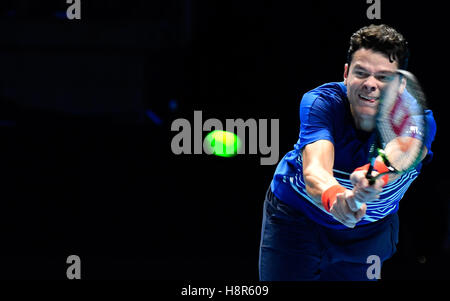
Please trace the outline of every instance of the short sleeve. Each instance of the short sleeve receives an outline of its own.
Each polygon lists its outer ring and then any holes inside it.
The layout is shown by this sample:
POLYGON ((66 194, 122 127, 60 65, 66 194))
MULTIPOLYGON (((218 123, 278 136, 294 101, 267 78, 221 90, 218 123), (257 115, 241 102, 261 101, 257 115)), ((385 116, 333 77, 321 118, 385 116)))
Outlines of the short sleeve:
POLYGON ((333 125, 332 111, 330 107, 330 101, 322 97, 312 93, 308 93, 303 96, 300 105, 300 133, 299 137, 300 143, 300 149, 302 149, 307 145, 319 140, 328 140, 334 144, 333 133, 334 132, 333 125))
POLYGON ((430 109, 425 111, 426 116, 427 128, 427 135, 425 140, 424 143, 428 151, 426 156, 424 160, 422 161, 425 163, 429 163, 433 157, 433 153, 431 147, 432 143, 434 140, 436 134, 437 126, 434 118, 433 113, 430 109))

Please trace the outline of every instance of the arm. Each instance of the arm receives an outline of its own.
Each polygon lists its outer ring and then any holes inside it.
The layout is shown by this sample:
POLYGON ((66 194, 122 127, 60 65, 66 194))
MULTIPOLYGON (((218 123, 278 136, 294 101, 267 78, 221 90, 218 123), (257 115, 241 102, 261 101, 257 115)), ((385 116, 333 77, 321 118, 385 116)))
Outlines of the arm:
POLYGON ((305 146, 302 153, 303 163, 303 174, 308 195, 319 204, 321 204, 321 199, 322 193, 330 187, 338 184, 337 180, 333 177, 334 153, 334 146, 329 140, 320 140, 305 146))
MULTIPOLYGON (((386 146, 384 150, 389 161, 394 162, 402 163, 404 162, 405 166, 400 165, 396 165, 396 168, 407 169, 414 158, 411 158, 411 160, 405 160, 403 161, 398 159, 399 158, 405 157, 405 153, 409 148, 418 149, 423 142, 417 139, 410 137, 398 137, 389 142, 386 146)), ((426 156, 428 151, 426 147, 427 146, 423 146, 422 152, 419 161, 422 161, 426 156)), ((391 173, 389 176, 389 182, 394 181, 400 177, 400 175, 391 173)), ((382 158, 378 156, 377 160, 383 162, 382 158)), ((416 157, 417 153, 412 156, 416 157)))
MULTIPOLYGON (((379 193, 381 193, 383 186, 396 180, 402 175, 399 174, 389 173, 376 181, 373 185, 370 185, 366 177, 367 169, 357 169, 351 174, 350 179, 354 187, 353 191, 356 199, 360 202, 365 202, 379 198, 379 193), (381 179, 385 176, 385 180, 381 179)), ((406 166, 396 166, 400 168, 407 168, 409 165, 415 158, 411 158, 411 160, 398 160, 397 158, 405 156, 405 151, 410 147, 415 147, 416 149, 420 146, 421 142, 420 140, 409 137, 399 137, 394 139, 387 144, 384 151, 389 160, 393 162, 398 162, 398 164, 405 162, 406 166)), ((425 157, 427 153, 427 148, 423 145, 423 151, 419 160, 422 161, 425 157)), ((384 166, 383 160, 380 155, 376 159, 377 163, 375 165, 379 164, 380 166, 384 166)), ((377 171, 373 171, 372 174, 376 175, 377 171)))
MULTIPOLYGON (((406 151, 411 147, 418 149, 422 141, 411 137, 398 137, 389 142, 386 146, 384 150, 385 153, 390 162, 396 162, 395 167, 401 169, 407 169, 415 158, 417 153, 412 155, 411 159, 408 160, 406 151), (405 166, 400 165, 404 164, 405 166)), ((367 184, 365 178, 367 170, 362 171, 355 171, 351 177, 353 185, 358 185, 362 187, 369 187, 367 180, 367 184)), ((394 181, 398 179, 401 175, 392 173, 388 173, 386 177, 386 184, 394 181)), ((428 151, 425 145, 423 148, 419 161, 422 161, 426 156, 428 151)), ((384 164, 381 156, 376 157, 377 164, 384 164)), ((381 193, 381 189, 384 184, 380 182, 381 186, 379 188, 381 193)), ((378 173, 374 172, 372 173, 375 175, 378 173)))
MULTIPOLYGON (((322 196, 331 188, 339 184, 333 176, 334 154, 334 146, 329 140, 319 140, 305 146, 302 153, 303 161, 303 174, 306 186, 306 190, 309 196, 322 207, 322 196)), ((330 207, 330 212, 334 217, 337 220, 348 227, 353 228, 365 214, 367 205, 363 204, 362 208, 357 208, 352 190, 341 189, 344 191, 333 196, 335 197, 330 207)))

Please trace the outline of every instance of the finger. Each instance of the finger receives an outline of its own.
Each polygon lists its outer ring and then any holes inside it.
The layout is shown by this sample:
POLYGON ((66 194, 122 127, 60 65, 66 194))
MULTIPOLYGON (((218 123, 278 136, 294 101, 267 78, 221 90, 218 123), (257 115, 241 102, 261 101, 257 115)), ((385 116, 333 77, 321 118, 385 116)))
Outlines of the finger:
POLYGON ((349 221, 345 219, 338 219, 338 221, 344 225, 349 228, 354 228, 356 226, 356 222, 349 221))
POLYGON ((359 202, 360 203, 364 203, 368 200, 368 196, 360 193, 355 193, 354 196, 355 201, 359 202))
POLYGON ((346 219, 345 216, 342 211, 340 207, 341 207, 338 202, 340 202, 337 200, 332 206, 330 209, 330 212, 339 222, 344 223, 346 219))
POLYGON ((357 200, 361 202, 365 202, 373 200, 378 198, 379 195, 382 191, 382 189, 378 189, 378 187, 376 187, 372 189, 366 189, 354 188, 353 193, 356 199, 357 200))
POLYGON ((343 206, 342 211, 343 209, 343 213, 346 222, 355 223, 357 222, 357 220, 355 216, 355 212, 354 212, 346 205, 347 206, 343 206))
POLYGON ((369 184, 366 178, 366 173, 362 171, 358 171, 353 173, 352 173, 350 177, 350 180, 353 186, 358 186, 365 187, 369 184))
POLYGON ((355 195, 351 195, 346 198, 346 201, 348 206, 352 212, 355 212, 359 210, 362 204, 362 203, 356 200, 354 196, 355 195))
POLYGON ((351 184, 355 186, 360 181, 359 179, 360 177, 357 172, 355 172, 351 174, 350 178, 351 184))
MULTIPOLYGON (((357 222, 359 222, 366 213, 367 204, 362 203, 361 207, 357 212, 350 211, 350 208, 343 195, 337 195, 337 201, 333 205, 332 209, 330 211, 333 215, 335 219, 349 228, 354 228, 357 222)), ((350 199, 352 198, 351 194, 350 196, 346 196, 350 199)))
POLYGON ((362 218, 366 213, 367 205, 364 203, 363 203, 360 209, 361 210, 359 210, 355 213, 355 217, 359 222, 362 218))
POLYGON ((337 219, 339 220, 343 220, 343 216, 339 210, 338 209, 339 205, 338 207, 337 202, 335 202, 330 209, 330 213, 337 219))
POLYGON ((350 228, 354 228, 356 224, 355 222, 348 221, 346 217, 338 210, 337 209, 338 206, 334 207, 336 208, 330 210, 330 213, 332 213, 334 218, 339 222, 350 228))
POLYGON ((366 189, 370 187, 370 185, 368 179, 365 177, 363 177, 359 183, 359 187, 362 189, 366 189))
POLYGON ((374 200, 378 198, 378 194, 374 193, 369 194, 365 193, 357 192, 354 195, 355 201, 362 203, 365 203, 374 200))
MULTIPOLYGON (((350 198, 352 196, 347 193, 345 195, 343 194, 339 195, 337 199, 337 205, 336 209, 345 222, 349 222, 352 223, 356 222, 355 216, 353 211, 350 208, 347 203, 346 198, 350 198)), ((350 190, 349 193, 351 193, 350 190)))
POLYGON ((366 187, 357 186, 356 189, 356 190, 360 191, 364 193, 370 194, 379 193, 381 192, 383 187, 381 186, 385 183, 381 180, 380 179, 381 183, 377 181, 375 184, 376 185, 369 185, 366 187))
MULTIPOLYGON (((355 224, 360 220, 359 216, 357 216, 357 212, 359 212, 363 206, 366 208, 366 205, 355 200, 353 191, 348 190, 345 194, 345 200, 347 205, 344 209, 346 217, 348 217, 346 221, 355 224)), ((365 213, 365 208, 364 211, 365 213)))
POLYGON ((381 192, 382 191, 385 184, 385 182, 380 178, 378 178, 373 186, 379 191, 377 192, 381 192))
POLYGON ((348 219, 344 219, 342 220, 337 220, 340 222, 346 226, 346 227, 350 228, 354 228, 356 224, 357 221, 349 221, 348 219))
POLYGON ((355 223, 351 223, 343 221, 338 221, 347 227, 349 228, 353 228, 357 225, 355 223))
POLYGON ((356 223, 345 223, 344 225, 348 227, 349 228, 354 228, 356 225, 356 223))
POLYGON ((348 206, 346 202, 346 198, 344 193, 337 195, 336 207, 336 211, 345 219, 346 215, 346 210, 344 209, 349 207, 348 206))
POLYGON ((359 202, 361 201, 354 200, 354 208, 352 208, 353 213, 354 212, 358 212, 361 209, 364 204, 364 202, 359 202))

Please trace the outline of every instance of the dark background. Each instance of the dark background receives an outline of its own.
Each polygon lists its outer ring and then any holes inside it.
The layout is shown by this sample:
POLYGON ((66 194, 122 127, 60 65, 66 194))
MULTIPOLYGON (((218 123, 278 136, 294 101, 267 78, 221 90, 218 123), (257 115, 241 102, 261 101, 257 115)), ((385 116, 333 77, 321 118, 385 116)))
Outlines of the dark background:
POLYGON ((410 69, 422 82, 438 125, 437 137, 433 146, 435 157, 408 191, 401 203, 400 241, 397 254, 384 265, 382 279, 448 279, 449 232, 448 165, 443 144, 447 129, 444 115, 448 107, 448 78, 442 71, 448 66, 446 19, 444 8, 421 1, 394 5, 382 0, 381 20, 367 20, 367 1, 299 1, 295 2, 166 0, 162 1, 81 1, 81 20, 68 20, 65 15, 68 5, 63 0, 41 1, 1 1, 0 16, 0 184, 0 279, 66 279, 66 257, 73 254, 81 257, 83 279, 178 279, 256 280, 261 218, 264 196, 276 166, 260 166, 260 155, 241 155, 230 159, 201 155, 173 155, 169 144, 175 133, 170 131, 172 120, 184 117, 193 123, 193 110, 201 110, 204 118, 280 119, 280 158, 292 148, 298 137, 298 106, 303 93, 325 82, 341 80, 350 34, 369 23, 387 23, 402 32, 409 41, 411 50, 410 69))

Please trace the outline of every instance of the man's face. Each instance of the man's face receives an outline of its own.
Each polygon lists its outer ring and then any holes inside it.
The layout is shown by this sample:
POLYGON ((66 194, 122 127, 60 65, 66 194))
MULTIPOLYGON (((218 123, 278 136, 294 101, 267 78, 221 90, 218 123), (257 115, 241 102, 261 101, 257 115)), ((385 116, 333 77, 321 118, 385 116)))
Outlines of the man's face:
POLYGON ((350 104, 351 111, 357 128, 366 131, 373 131, 375 124, 375 116, 377 112, 381 91, 387 83, 392 73, 396 71, 398 66, 396 61, 390 62, 388 57, 382 53, 367 49, 361 48, 356 51, 353 55, 350 67, 346 63, 344 71, 344 83, 347 88, 347 94, 350 104))

